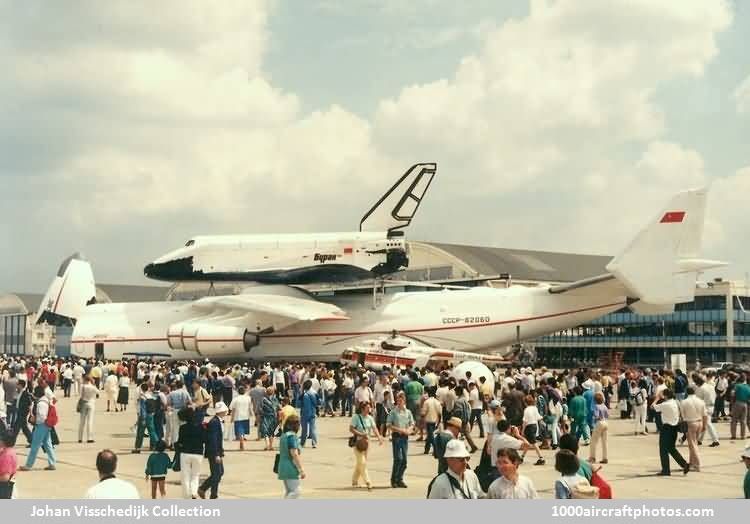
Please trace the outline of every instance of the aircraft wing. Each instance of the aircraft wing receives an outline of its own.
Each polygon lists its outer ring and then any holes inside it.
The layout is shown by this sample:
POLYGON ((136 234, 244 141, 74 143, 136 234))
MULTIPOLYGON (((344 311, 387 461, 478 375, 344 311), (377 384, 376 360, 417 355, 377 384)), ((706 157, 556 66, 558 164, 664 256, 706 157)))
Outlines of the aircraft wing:
POLYGON ((315 300, 290 296, 258 293, 215 297, 205 297, 194 302, 192 307, 204 315, 223 317, 244 316, 254 319, 260 329, 266 329, 271 327, 276 331, 298 322, 310 321, 348 320, 346 313, 335 305, 319 302, 315 300))
POLYGON ((634 313, 642 315, 648 315, 669 314, 674 312, 674 304, 651 304, 632 296, 627 287, 612 274, 604 274, 574 282, 550 287, 548 291, 552 294, 567 294, 574 295, 578 294, 593 295, 600 293, 608 294, 617 293, 628 296, 628 306, 634 313))
POLYGON ((594 291, 599 289, 608 291, 615 287, 621 288, 624 293, 625 287, 617 281, 613 274, 608 273, 576 281, 571 283, 558 285, 550 287, 549 292, 552 294, 575 294, 575 291, 585 289, 588 296, 594 291))

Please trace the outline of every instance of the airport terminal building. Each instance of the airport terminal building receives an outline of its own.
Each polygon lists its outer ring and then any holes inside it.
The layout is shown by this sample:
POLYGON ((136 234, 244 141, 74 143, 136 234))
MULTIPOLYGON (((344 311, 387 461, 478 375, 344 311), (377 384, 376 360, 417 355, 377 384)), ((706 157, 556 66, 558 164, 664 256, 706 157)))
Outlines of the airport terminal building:
MULTIPOLYGON (((675 313, 663 315, 638 315, 625 308, 589 323, 528 342, 539 364, 556 367, 567 367, 579 364, 609 366, 624 364, 662 366, 672 354, 684 354, 691 366, 698 360, 703 365, 722 361, 750 362, 750 318, 744 308, 750 308, 750 290, 745 282, 717 281, 698 283, 694 302, 676 305, 675 313)), ((612 257, 421 242, 409 242, 410 269, 393 277, 403 282, 392 283, 381 292, 390 293, 407 290, 436 289, 419 284, 426 281, 438 281, 456 284, 506 286, 511 280, 514 285, 558 284, 570 282, 605 273, 605 267, 612 257)), ((57 329, 33 324, 43 294, 0 293, 0 354, 69 354, 70 327, 57 329)), ((171 287, 114 285, 99 284, 96 298, 100 302, 139 302, 192 299, 207 294, 206 286, 178 284, 171 287)), ((322 298, 342 291, 331 287, 317 286, 309 290, 322 298)), ((240 286, 228 284, 211 291, 220 293, 236 292, 240 286)), ((371 289, 361 289, 362 293, 372 293, 371 289)))

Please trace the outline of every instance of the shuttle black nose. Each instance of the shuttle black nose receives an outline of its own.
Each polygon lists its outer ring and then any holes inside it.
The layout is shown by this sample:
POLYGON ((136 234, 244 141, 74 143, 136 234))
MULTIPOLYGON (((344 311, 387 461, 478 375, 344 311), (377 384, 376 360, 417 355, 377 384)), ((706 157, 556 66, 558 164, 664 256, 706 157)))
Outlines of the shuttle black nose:
POLYGON ((149 278, 153 279, 170 281, 174 282, 184 280, 190 280, 193 276, 193 262, 192 257, 188 257, 160 263, 149 263, 144 268, 144 275, 149 278))

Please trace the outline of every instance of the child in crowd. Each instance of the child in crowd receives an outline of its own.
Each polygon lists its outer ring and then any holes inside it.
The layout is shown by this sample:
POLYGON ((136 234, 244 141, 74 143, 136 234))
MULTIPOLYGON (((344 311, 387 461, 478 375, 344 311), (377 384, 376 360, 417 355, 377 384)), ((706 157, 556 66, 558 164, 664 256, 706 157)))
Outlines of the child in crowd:
POLYGON ((149 457, 145 469, 146 478, 151 480, 151 495, 152 499, 157 499, 157 487, 162 498, 166 497, 165 481, 168 470, 172 467, 172 461, 165 451, 166 449, 166 443, 162 440, 157 443, 155 450, 149 457))

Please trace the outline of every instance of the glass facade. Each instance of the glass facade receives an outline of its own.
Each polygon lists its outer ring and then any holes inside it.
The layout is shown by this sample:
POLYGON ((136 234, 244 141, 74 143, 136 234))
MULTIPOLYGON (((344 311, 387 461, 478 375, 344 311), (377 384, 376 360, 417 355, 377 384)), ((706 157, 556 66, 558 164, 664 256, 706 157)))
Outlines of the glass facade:
POLYGON ((714 362, 732 361, 737 363, 750 361, 750 313, 745 312, 746 307, 750 310, 750 297, 725 294, 698 295, 693 302, 676 305, 674 313, 659 315, 639 315, 626 308, 597 319, 587 324, 548 335, 533 341, 539 362, 549 366, 564 367, 579 365, 605 366, 609 365, 634 364, 648 366, 663 366, 671 354, 685 354, 691 365, 700 360, 701 365, 707 366, 714 362), (727 299, 732 300, 732 309, 727 309, 727 299))
POLYGON ((0 354, 24 354, 26 351, 26 333, 27 319, 25 314, 7 315, 0 316, 0 354))

